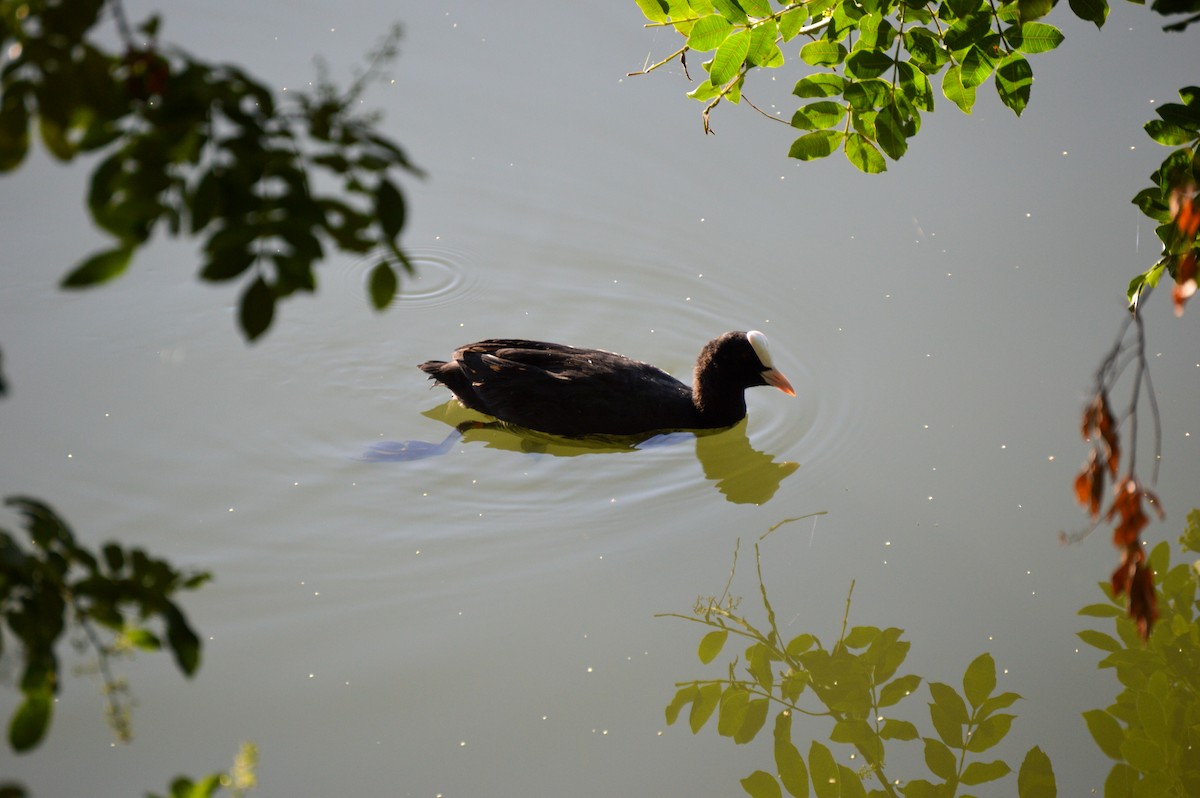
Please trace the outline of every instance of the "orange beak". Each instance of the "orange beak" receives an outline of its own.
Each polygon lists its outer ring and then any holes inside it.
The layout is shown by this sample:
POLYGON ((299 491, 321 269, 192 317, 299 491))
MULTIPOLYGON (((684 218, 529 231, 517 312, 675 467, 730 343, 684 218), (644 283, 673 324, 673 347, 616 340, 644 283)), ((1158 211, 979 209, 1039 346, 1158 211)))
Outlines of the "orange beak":
POLYGON ((762 372, 761 376, 767 384, 775 387, 787 394, 791 396, 796 396, 795 391, 787 379, 777 370, 772 367, 762 372))

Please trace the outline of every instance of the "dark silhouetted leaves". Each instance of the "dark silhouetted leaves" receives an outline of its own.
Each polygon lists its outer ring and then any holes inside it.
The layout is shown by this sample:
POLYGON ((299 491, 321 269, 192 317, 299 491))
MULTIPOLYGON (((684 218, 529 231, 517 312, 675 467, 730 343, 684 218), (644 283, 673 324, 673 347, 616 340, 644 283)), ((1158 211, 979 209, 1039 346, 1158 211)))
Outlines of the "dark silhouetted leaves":
POLYGON ((274 315, 275 295, 271 288, 262 277, 258 277, 242 295, 240 303, 239 319, 241 327, 249 340, 254 341, 265 332, 270 325, 274 315))

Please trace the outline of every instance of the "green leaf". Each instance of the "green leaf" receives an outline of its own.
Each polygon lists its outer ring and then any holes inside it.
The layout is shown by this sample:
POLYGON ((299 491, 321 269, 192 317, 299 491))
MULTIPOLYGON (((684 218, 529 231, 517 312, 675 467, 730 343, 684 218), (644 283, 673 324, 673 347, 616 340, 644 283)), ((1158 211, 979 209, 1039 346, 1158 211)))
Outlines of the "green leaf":
POLYGON ((975 88, 964 84, 962 79, 960 65, 953 65, 947 69, 943 76, 942 87, 943 93, 950 101, 954 103, 965 113, 970 114, 975 101, 975 88))
POLYGON ((275 299, 274 292, 261 276, 254 280, 242 295, 241 299, 239 317, 241 327, 248 340, 253 341, 260 337, 269 327, 273 318, 275 299))
POLYGON ((754 739, 765 723, 769 707, 769 701, 766 697, 749 700, 742 715, 742 719, 732 736, 735 744, 745 744, 754 739))
POLYGON ((877 77, 893 67, 895 63, 889 55, 873 50, 856 50, 846 58, 845 67, 847 76, 859 78, 870 78, 877 77))
POLYGON ((957 772, 957 760, 949 747, 939 740, 932 738, 924 738, 924 756, 926 764, 932 773, 942 779, 947 781, 954 778, 957 772))
POLYGON ((782 793, 779 784, 773 776, 761 770, 756 770, 749 776, 740 780, 741 785, 747 794, 755 798, 782 798, 782 793))
POLYGON ((1083 20, 1093 22, 1098 29, 1102 28, 1109 12, 1108 0, 1069 0, 1069 4, 1072 11, 1077 17, 1083 20))
POLYGON ((984 83, 994 70, 998 59, 992 52, 998 42, 998 36, 990 36, 982 41, 971 46, 961 60, 961 74, 964 85, 976 87, 984 83))
POLYGON ((187 676, 193 676, 199 666, 200 660, 200 640, 188 623, 182 612, 173 604, 169 603, 163 612, 163 616, 167 629, 167 642, 181 671, 187 676))
POLYGON ((1076 632, 1077 636, 1084 642, 1094 647, 1104 651, 1114 652, 1122 650, 1123 646, 1119 642, 1109 635, 1095 630, 1086 629, 1076 632))
POLYGON ((759 17, 768 17, 773 13, 770 4, 767 0, 738 0, 738 2, 748 15, 759 17))
POLYGON ((904 155, 907 149, 907 138, 903 121, 899 112, 894 104, 889 104, 876 116, 876 139, 880 147, 888 156, 894 160, 898 159, 904 155))
POLYGON ((1045 16, 1050 12, 1054 4, 1054 0, 1018 0, 1018 6, 1020 19, 1024 22, 1028 22, 1045 16))
POLYGON ((861 626, 856 626, 851 628, 849 632, 845 637, 843 641, 844 645, 850 649, 861 649, 866 648, 872 644, 881 633, 879 629, 875 627, 861 626))
POLYGON ((652 22, 665 22, 667 19, 667 4, 661 0, 635 0, 645 17, 652 22))
POLYGON ((710 632, 703 637, 699 645, 698 656, 701 662, 705 664, 709 663, 719 655, 728 637, 728 630, 723 629, 710 632))
POLYGON ((876 174, 886 171, 886 163, 883 156, 875 146, 858 132, 847 135, 845 146, 845 153, 848 160, 859 170, 869 174, 876 174))
POLYGON ((369 280, 369 293, 373 307, 377 310, 382 310, 390 304, 396 294, 398 286, 398 280, 395 272, 386 260, 385 260, 378 263, 372 270, 369 280))
POLYGON ((118 276, 127 269, 134 250, 134 244, 125 244, 89 257, 67 275, 60 284, 60 288, 84 288, 104 283, 118 276))
POLYGON ((1021 27, 1021 34, 1018 49, 1022 52, 1029 54, 1043 53, 1054 49, 1064 40, 1064 36, 1059 29, 1051 25, 1043 23, 1025 21, 1021 27))
POLYGON ((1057 792, 1055 779, 1050 759, 1040 748, 1035 746, 1028 751, 1021 765, 1018 777, 1018 798, 1056 798, 1057 792))
POLYGON ((794 114, 790 124, 794 127, 806 130, 823 130, 831 128, 838 124, 844 117, 847 110, 845 106, 832 101, 817 101, 800 107, 794 114))
POLYGON ((912 674, 899 677, 884 685, 879 694, 878 707, 882 708, 894 705, 915 691, 921 683, 921 677, 912 674))
POLYGON ((778 714, 774 731, 774 756, 779 778, 789 795, 795 798, 808 798, 808 772, 803 759, 798 750, 791 740, 791 716, 787 711, 778 714))
POLYGON ((988 763, 974 762, 967 765, 960 779, 961 783, 967 785, 978 785, 999 779, 1011 772, 1011 768, 1004 762, 999 759, 988 763))
POLYGON ((692 50, 704 52, 717 49, 729 36, 733 28, 729 21, 722 16, 714 14, 700 18, 693 26, 686 42, 687 46, 692 50))
POLYGON ((720 684, 713 683, 700 686, 689 716, 689 724, 693 734, 698 733, 716 709, 722 698, 722 690, 720 684))
POLYGON ((914 107, 926 111, 934 111, 934 99, 931 85, 926 74, 911 62, 900 62, 898 66, 898 88, 914 107))
POLYGON ((998 710, 1005 708, 1021 698, 1019 694, 1012 692, 1006 692, 996 695, 994 695, 985 700, 978 709, 976 717, 981 720, 998 710))
POLYGON ((840 775, 837 764, 828 748, 815 740, 811 742, 808 760, 812 782, 817 798, 839 798, 841 790, 839 785, 840 775))
POLYGON ((1173 146, 1188 144, 1196 137, 1195 133, 1160 119, 1147 121, 1144 127, 1148 135, 1159 144, 1173 146))
POLYGON ((804 135, 794 141, 789 150, 789 157, 795 158, 806 161, 829 156, 838 148, 846 135, 843 131, 821 130, 804 135))
POLYGON ((935 704, 944 710, 949 718, 957 724, 964 725, 969 722, 969 715, 964 700, 952 686, 938 682, 929 682, 928 686, 935 704))
POLYGON ((685 686, 678 689, 672 700, 665 709, 665 720, 668 725, 673 725, 677 719, 682 707, 694 701, 699 693, 697 685, 693 683, 685 686))
POLYGON ((8 733, 9 744, 15 752, 20 753, 30 750, 39 744, 48 729, 53 709, 53 695, 51 690, 46 687, 24 692, 26 697, 11 718, 8 733))
POLYGON ((800 50, 800 57, 805 63, 815 66, 826 65, 830 66, 841 64, 847 55, 848 51, 842 44, 825 40, 818 40, 807 44, 800 50))
POLYGON ((990 654, 985 652, 972 661, 966 670, 963 679, 964 694, 967 700, 973 708, 979 708, 996 688, 996 674, 994 660, 990 654))
POLYGON ((710 80, 716 86, 723 86, 735 78, 738 74, 746 60, 750 47, 750 32, 745 29, 729 36, 721 43, 714 57, 710 71, 710 80))
POLYGON ((800 29, 809 18, 807 7, 800 5, 796 5, 783 12, 778 21, 779 32, 784 42, 789 42, 798 34, 800 29))
POLYGON ((746 60, 757 67, 775 68, 783 65, 785 60, 782 52, 776 43, 778 28, 774 20, 767 20, 751 29, 750 47, 746 60))
POLYGON ((841 95, 845 88, 845 80, 839 75, 832 73, 818 73, 807 76, 796 83, 792 93, 800 98, 811 98, 841 95))
POLYGON ((894 739, 907 741, 918 739, 919 733, 915 725, 910 722, 891 718, 885 720, 879 735, 883 739, 894 739))
POLYGON ((999 96, 1004 104, 1020 116, 1029 101, 1033 80, 1032 70, 1026 59, 1018 53, 1014 52, 1005 57, 997 67, 995 83, 999 96))
POLYGON ((1093 709, 1083 713, 1087 727, 1097 745, 1105 755, 1114 760, 1122 761, 1121 745, 1124 740, 1125 732, 1117 719, 1107 711, 1099 709, 1093 709))
POLYGON ((982 721, 975 729, 966 743, 966 750, 975 753, 980 753, 993 747, 1006 736, 1010 729, 1015 716, 1010 714, 1003 713, 993 715, 982 721))
POLYGON ((862 719, 841 719, 835 723, 829 737, 832 742, 836 742, 857 745, 863 745, 875 737, 875 733, 868 723, 862 719))

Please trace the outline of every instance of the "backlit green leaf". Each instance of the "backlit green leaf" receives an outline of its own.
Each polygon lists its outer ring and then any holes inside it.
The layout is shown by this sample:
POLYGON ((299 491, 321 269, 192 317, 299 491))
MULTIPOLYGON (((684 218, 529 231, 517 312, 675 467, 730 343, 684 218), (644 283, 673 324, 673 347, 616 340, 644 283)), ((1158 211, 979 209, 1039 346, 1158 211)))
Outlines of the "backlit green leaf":
POLYGON ((894 67, 894 62, 890 56, 882 52, 871 50, 855 50, 846 58, 845 67, 847 76, 859 78, 868 78, 877 77, 894 67))
POLYGON ((1023 22, 1021 29, 1021 39, 1018 49, 1022 52, 1029 54, 1047 52, 1054 49, 1064 40, 1064 36, 1058 28, 1048 24, 1037 22, 1023 22))
POLYGON ((126 244, 96 254, 88 258, 63 278, 60 288, 80 288, 94 286, 108 281, 118 276, 126 270, 133 254, 134 245, 126 244))
POLYGON ((1026 59, 1018 53, 1014 52, 1004 58, 997 68, 995 82, 998 94, 1004 104, 1020 116, 1029 101, 1033 80, 1032 70, 1026 59))
POLYGON ((794 141, 789 150, 789 157, 796 158, 800 160, 811 160, 828 156, 839 147, 845 136, 844 131, 821 130, 804 135, 794 141))
POLYGON ((893 160, 898 159, 903 156, 907 149, 907 137, 905 133, 903 121, 893 103, 882 110, 876 118, 876 139, 881 149, 893 160))
POLYGON ((1161 119, 1155 119, 1147 122, 1144 128, 1149 136, 1158 143, 1168 146, 1176 146, 1190 143, 1196 137, 1196 133, 1167 122, 1161 119))
POLYGON ((800 50, 800 57, 805 63, 815 66, 826 65, 831 66, 841 64, 847 55, 848 51, 841 43, 824 40, 818 40, 807 44, 800 50))
POLYGON ((719 15, 713 14, 699 19, 693 26, 687 40, 687 45, 690 49, 703 52, 717 49, 726 39, 730 34, 733 28, 729 21, 719 15))
POLYGON ((844 91, 845 81, 841 76, 833 73, 817 73, 806 77, 797 82, 792 93, 801 98, 809 98, 826 97, 839 95, 844 91))
POLYGON ((796 5, 784 12, 778 19, 778 26, 780 34, 784 42, 788 42, 796 36, 801 28, 808 19, 808 9, 802 5, 796 5))
POLYGON ((729 686, 720 697, 719 706, 717 731, 721 736, 732 737, 739 731, 745 718, 750 700, 750 694, 743 688, 735 686, 729 686))
POLYGON ((833 101, 818 101, 801 107, 795 112, 791 121, 792 126, 800 129, 811 130, 822 130, 830 128, 838 124, 844 117, 846 113, 846 107, 833 101))
POLYGON ((659 0, 635 0, 638 6, 647 19, 653 22, 664 22, 667 18, 667 5, 659 0))
POLYGON ((1055 778, 1049 757, 1037 746, 1028 751, 1021 765, 1018 777, 1018 798, 1056 798, 1057 792, 1055 778))
POLYGON ((774 68, 784 65, 784 55, 776 43, 778 32, 777 24, 772 20, 768 20, 752 28, 749 51, 746 58, 749 63, 761 67, 774 68))
POLYGON ((845 153, 847 158, 855 167, 868 174, 876 174, 886 171, 886 163, 883 156, 875 146, 858 132, 847 135, 845 146, 845 153))
POLYGON ((959 65, 953 65, 946 70, 943 77, 942 88, 944 95, 953 102, 965 113, 971 113, 975 100, 975 88, 963 84, 959 65))
POLYGON ((1025 22, 1029 22, 1043 17, 1049 13, 1053 6, 1055 0, 1018 0, 1018 6, 1020 19, 1025 22))
POLYGON ((727 37, 718 48, 714 57, 710 73, 710 79, 715 86, 723 86, 735 78, 745 62, 750 49, 751 33, 747 30, 742 30, 727 37))

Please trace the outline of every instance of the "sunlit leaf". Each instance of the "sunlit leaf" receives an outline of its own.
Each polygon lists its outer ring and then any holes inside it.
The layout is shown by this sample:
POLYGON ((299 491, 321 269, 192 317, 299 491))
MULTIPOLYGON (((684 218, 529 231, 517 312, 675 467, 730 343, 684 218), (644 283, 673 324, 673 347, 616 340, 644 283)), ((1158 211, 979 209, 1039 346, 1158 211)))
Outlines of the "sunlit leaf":
POLYGON ((1020 19, 1024 22, 1028 22, 1045 16, 1050 12, 1054 4, 1054 0, 1018 0, 1018 4, 1020 19))
POLYGON ((800 160, 810 160, 826 157, 836 151, 846 135, 843 131, 819 130, 802 136, 794 141, 789 150, 789 157, 796 158, 800 160))
POLYGON ((847 135, 845 146, 845 153, 847 158, 855 167, 868 174, 874 174, 886 171, 886 163, 883 156, 875 146, 858 132, 847 135))
POLYGON ((1002 60, 996 70, 995 84, 999 95, 1003 103, 1020 117, 1029 100, 1033 81, 1032 70, 1026 59, 1018 53, 1011 53, 1002 60))
POLYGON ((809 18, 808 11, 804 5, 795 5, 782 13, 778 20, 779 32, 784 42, 789 42, 798 34, 800 29, 809 18))
POLYGON ((907 139, 903 121, 894 104, 883 109, 876 118, 876 139, 880 147, 888 156, 894 160, 898 159, 904 155, 907 149, 907 139))
POLYGON ((652 22, 666 22, 668 6, 661 0, 634 0, 642 11, 646 18, 652 22))
POLYGON ((921 683, 921 677, 912 674, 899 677, 884 685, 880 691, 878 705, 881 708, 894 705, 915 691, 921 683))
POLYGON ((699 693, 697 685, 691 684, 677 690, 676 694, 665 710, 665 720, 668 725, 673 725, 676 721, 681 710, 685 706, 695 700, 699 693))
POLYGON ((967 785, 978 785, 999 779, 1011 772, 1011 768, 1004 762, 1000 760, 989 762, 973 762, 967 765, 960 779, 961 783, 967 785))
POLYGON ((825 130, 838 124, 844 117, 846 113, 846 107, 833 101, 817 101, 800 107, 794 114, 791 121, 793 127, 806 130, 825 130))
POLYGON ((702 639, 699 645, 698 655, 701 662, 708 665, 721 651, 728 637, 728 630, 721 629, 707 633, 702 639))
POLYGON ((1035 746, 1029 750, 1024 759, 1020 768, 1018 778, 1018 798, 1056 798, 1057 792, 1055 779, 1050 759, 1040 748, 1035 746))
POLYGON ((733 28, 729 21, 719 15, 714 14, 700 18, 692 27, 687 40, 687 46, 693 50, 704 52, 714 50, 720 46, 730 34, 733 28))
POLYGON ((743 688, 731 685, 724 692, 720 697, 719 706, 717 731, 721 736, 732 737, 738 733, 746 717, 750 700, 750 694, 743 688))
POLYGON ((800 57, 805 63, 815 66, 826 65, 830 66, 840 64, 846 58, 848 51, 842 44, 825 40, 818 40, 807 44, 800 50, 800 57))
POLYGON ((944 95, 965 113, 971 113, 975 100, 976 88, 963 84, 959 65, 954 65, 946 69, 943 77, 942 88, 944 95))
POLYGON ((768 20, 752 28, 749 52, 747 56, 747 61, 755 66, 771 68, 782 66, 785 60, 782 52, 776 43, 778 32, 777 24, 772 20, 768 20))
POLYGON ((727 37, 719 46, 713 60, 710 72, 710 81, 717 86, 723 86, 735 78, 744 64, 750 49, 751 35, 748 30, 742 30, 727 37))
POLYGON ((1026 21, 1021 26, 1021 40, 1018 48, 1022 53, 1033 54, 1045 52, 1055 49, 1065 38, 1059 29, 1051 25, 1043 23, 1026 21))

